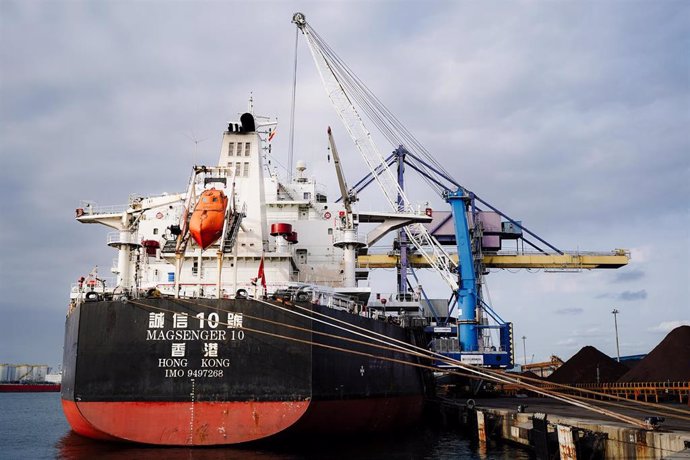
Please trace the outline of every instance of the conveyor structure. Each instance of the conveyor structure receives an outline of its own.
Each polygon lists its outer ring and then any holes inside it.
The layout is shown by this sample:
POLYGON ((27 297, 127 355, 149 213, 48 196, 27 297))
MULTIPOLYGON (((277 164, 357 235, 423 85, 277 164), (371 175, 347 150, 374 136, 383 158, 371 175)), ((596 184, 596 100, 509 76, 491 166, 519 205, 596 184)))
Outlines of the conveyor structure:
MULTIPOLYGON (((520 252, 511 253, 506 251, 492 254, 482 254, 482 263, 486 268, 509 269, 520 269, 571 270, 612 269, 621 268, 629 263, 630 257, 630 252, 621 248, 607 253, 587 252, 589 253, 565 252, 563 254, 534 252, 530 253, 520 252)), ((382 253, 380 254, 366 254, 358 256, 358 268, 396 268, 400 263, 400 254, 382 253)), ((416 268, 431 268, 424 258, 415 254, 407 256, 409 266, 416 268)), ((457 254, 450 254, 451 259, 457 263, 458 258, 457 254)))

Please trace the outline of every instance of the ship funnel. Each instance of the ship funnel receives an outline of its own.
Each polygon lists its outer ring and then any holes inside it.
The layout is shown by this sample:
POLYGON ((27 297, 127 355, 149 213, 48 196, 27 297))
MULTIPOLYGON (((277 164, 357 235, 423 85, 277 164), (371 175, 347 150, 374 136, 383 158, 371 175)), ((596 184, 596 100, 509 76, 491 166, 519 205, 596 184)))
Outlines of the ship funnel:
POLYGON ((255 121, 253 115, 250 113, 245 113, 241 115, 240 120, 242 126, 241 128, 241 132, 252 132, 256 131, 255 121))

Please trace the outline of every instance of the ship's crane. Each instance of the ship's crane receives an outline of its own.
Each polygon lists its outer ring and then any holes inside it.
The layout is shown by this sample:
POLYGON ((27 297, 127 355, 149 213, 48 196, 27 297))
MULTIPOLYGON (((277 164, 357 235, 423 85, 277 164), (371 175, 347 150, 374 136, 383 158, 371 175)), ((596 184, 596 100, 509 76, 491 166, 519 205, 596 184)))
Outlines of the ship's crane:
POLYGON ((122 209, 118 209, 114 207, 104 208, 94 208, 91 203, 76 209, 76 220, 82 223, 98 223, 119 231, 115 238, 109 238, 108 245, 118 248, 118 275, 117 286, 125 297, 133 292, 130 274, 130 260, 132 251, 141 245, 135 238, 139 223, 145 211, 179 202, 186 198, 182 193, 162 196, 145 198, 137 197, 132 197, 129 204, 122 209))
POLYGON ((329 147, 333 156, 334 163, 339 186, 343 203, 346 213, 346 228, 351 228, 355 225, 352 220, 352 203, 356 201, 356 195, 348 189, 345 177, 342 168, 339 155, 336 147, 331 128, 329 126, 327 132, 328 133, 329 147))
POLYGON ((356 226, 353 215, 352 204, 356 200, 356 196, 348 190, 347 185, 340 161, 340 159, 330 126, 328 129, 328 136, 330 149, 333 156, 337 177, 345 211, 340 223, 342 235, 337 241, 336 246, 342 248, 344 255, 344 287, 355 287, 357 283, 356 280, 355 269, 357 257, 357 250, 364 245, 357 237, 356 226))

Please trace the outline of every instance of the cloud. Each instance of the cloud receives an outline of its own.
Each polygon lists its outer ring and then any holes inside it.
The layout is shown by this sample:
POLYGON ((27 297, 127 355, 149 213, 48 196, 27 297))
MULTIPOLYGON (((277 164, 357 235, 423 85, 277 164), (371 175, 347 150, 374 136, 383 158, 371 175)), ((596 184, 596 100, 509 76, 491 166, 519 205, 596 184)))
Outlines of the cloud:
POLYGON ((640 269, 634 269, 630 270, 627 270, 616 273, 613 282, 616 283, 621 283, 640 280, 645 277, 645 272, 640 269))
POLYGON ((673 321, 664 321, 653 327, 648 328, 649 331, 656 332, 660 332, 667 333, 678 327, 685 325, 690 325, 690 320, 677 320, 673 321))
POLYGON ((599 326, 591 326, 583 329, 577 329, 573 330, 568 334, 556 342, 556 345, 570 349, 601 341, 601 339, 610 335, 608 332, 604 332, 599 326))
POLYGON ((570 348, 574 348, 578 345, 578 341, 571 337, 557 341, 557 345, 566 347, 570 348))
POLYGON ((629 301, 642 300, 647 298, 647 293, 645 289, 637 291, 625 291, 619 294, 617 298, 623 301, 629 301))
POLYGON ((583 313, 584 309, 583 308, 575 307, 571 307, 567 308, 564 308, 556 310, 555 313, 561 315, 578 315, 583 313))
POLYGON ((622 301, 628 301, 643 300, 647 298, 647 291, 644 289, 637 291, 624 291, 620 293, 602 293, 594 297, 597 299, 614 299, 622 301))
POLYGON ((571 332, 567 337, 576 339, 580 338, 592 338, 605 337, 608 333, 601 330, 600 326, 591 326, 584 329, 576 329, 571 332))

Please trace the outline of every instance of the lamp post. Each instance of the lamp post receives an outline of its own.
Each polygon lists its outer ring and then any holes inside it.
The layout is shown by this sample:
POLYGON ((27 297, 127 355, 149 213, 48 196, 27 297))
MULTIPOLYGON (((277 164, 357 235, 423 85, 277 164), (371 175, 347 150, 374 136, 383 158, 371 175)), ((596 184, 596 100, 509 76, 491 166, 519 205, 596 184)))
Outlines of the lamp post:
POLYGON ((526 350, 526 336, 523 335, 522 337, 523 345, 523 353, 524 365, 527 365, 526 350))
POLYGON ((618 339, 617 317, 617 315, 619 312, 618 310, 614 308, 612 312, 614 316, 615 335, 616 339, 617 357, 617 361, 620 362, 619 337, 618 339))

